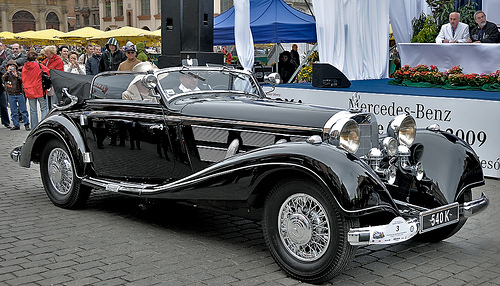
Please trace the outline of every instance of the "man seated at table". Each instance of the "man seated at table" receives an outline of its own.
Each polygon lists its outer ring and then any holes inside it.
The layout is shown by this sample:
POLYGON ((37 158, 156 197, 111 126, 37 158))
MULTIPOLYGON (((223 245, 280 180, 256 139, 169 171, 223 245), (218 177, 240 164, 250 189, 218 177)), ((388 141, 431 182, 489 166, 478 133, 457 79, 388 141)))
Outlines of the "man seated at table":
POLYGON ((486 20, 486 14, 480 10, 475 12, 474 17, 477 26, 472 29, 470 34, 470 38, 467 42, 472 43, 470 42, 477 43, 498 43, 500 40, 500 34, 496 24, 486 20))
POLYGON ((460 14, 457 12, 452 12, 449 16, 449 23, 442 25, 440 32, 436 38, 436 43, 466 43, 469 38, 469 27, 467 24, 460 22, 460 14))

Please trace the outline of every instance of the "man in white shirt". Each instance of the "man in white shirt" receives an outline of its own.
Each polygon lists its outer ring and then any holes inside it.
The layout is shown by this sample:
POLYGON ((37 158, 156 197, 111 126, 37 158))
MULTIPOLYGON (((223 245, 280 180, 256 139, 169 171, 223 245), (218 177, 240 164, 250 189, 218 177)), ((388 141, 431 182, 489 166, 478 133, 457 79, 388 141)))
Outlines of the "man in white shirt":
POLYGON ((470 38, 469 33, 469 28, 467 24, 460 22, 460 14, 457 12, 452 12, 449 16, 449 23, 442 26, 439 34, 436 38, 436 43, 466 43, 469 38, 470 38))
POLYGON ((181 82, 178 88, 181 92, 200 91, 200 89, 198 86, 198 78, 196 75, 182 74, 181 74, 179 78, 180 82, 181 82))

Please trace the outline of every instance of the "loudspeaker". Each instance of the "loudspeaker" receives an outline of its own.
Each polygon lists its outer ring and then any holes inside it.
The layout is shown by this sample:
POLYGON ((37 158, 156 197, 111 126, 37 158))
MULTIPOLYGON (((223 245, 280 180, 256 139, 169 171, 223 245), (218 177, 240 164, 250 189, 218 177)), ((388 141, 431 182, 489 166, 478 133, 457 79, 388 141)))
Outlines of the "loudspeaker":
POLYGON ((177 55, 160 55, 158 59, 158 64, 156 65, 160 68, 174 67, 181 66, 181 57, 180 53, 177 55))
POLYGON ((351 86, 350 82, 344 74, 331 64, 327 63, 313 63, 313 67, 312 86, 320 88, 346 88, 351 86))
POLYGON ((198 63, 198 65, 203 66, 207 64, 212 64, 223 65, 224 63, 224 54, 222 53, 209 52, 187 51, 182 51, 181 54, 181 60, 184 59, 197 59, 198 63))
POLYGON ((181 43, 182 51, 192 51, 213 52, 213 25, 214 27, 213 18, 214 4, 213 0, 183 0, 182 27, 182 41, 181 43))
POLYGON ((180 59, 179 55, 181 50, 181 31, 182 33, 181 17, 182 13, 181 8, 181 0, 176 0, 172 1, 166 0, 161 0, 161 15, 162 23, 161 30, 161 39, 162 55, 177 55, 179 58, 179 65, 180 63, 180 59))

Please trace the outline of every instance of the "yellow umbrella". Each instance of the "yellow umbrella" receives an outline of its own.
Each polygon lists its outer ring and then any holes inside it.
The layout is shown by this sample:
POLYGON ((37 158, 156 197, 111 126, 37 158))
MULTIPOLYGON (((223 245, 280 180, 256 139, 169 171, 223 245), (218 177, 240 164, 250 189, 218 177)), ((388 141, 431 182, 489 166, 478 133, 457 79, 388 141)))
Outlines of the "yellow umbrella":
POLYGON ((58 37, 70 43, 75 43, 82 44, 87 42, 89 38, 91 38, 99 35, 105 32, 102 31, 91 27, 84 27, 64 34, 64 35, 58 37))
POLYGON ((144 37, 148 39, 147 41, 143 41, 149 46, 157 46, 155 47, 161 46, 161 29, 157 29, 159 30, 151 31, 149 32, 144 34, 144 37))
POLYGON ((128 40, 135 43, 140 42, 153 42, 144 36, 150 33, 150 31, 132 27, 126 26, 121 28, 104 32, 100 35, 89 38, 88 40, 99 42, 104 45, 109 38, 115 38, 119 43, 119 45, 124 46, 128 40))
POLYGON ((5 39, 14 39, 14 36, 15 34, 11 32, 7 31, 2 31, 4 32, 0 32, 0 38, 5 39))
POLYGON ((16 39, 14 37, 15 34, 14 33, 7 31, 3 31, 5 32, 0 32, 0 40, 7 44, 11 44, 15 43, 16 39))
POLYGON ((30 39, 34 42, 42 44, 49 44, 60 43, 63 41, 58 38, 61 36, 65 34, 65 33, 58 30, 52 29, 48 29, 44 30, 36 31, 35 33, 27 35, 26 37, 30 39))
POLYGON ((28 31, 17 33, 14 36, 17 42, 27 45, 33 45, 37 44, 41 45, 52 44, 56 44, 63 43, 57 36, 65 33, 54 29, 46 29, 48 30, 32 31, 28 31))
POLYGON ((14 35, 14 42, 22 44, 26 44, 30 45, 31 43, 28 37, 30 35, 34 33, 35 33, 35 31, 29 30, 27 31, 16 33, 14 35))
POLYGON ((151 31, 149 34, 149 36, 158 37, 162 38, 161 37, 161 29, 157 29, 159 30, 151 31))

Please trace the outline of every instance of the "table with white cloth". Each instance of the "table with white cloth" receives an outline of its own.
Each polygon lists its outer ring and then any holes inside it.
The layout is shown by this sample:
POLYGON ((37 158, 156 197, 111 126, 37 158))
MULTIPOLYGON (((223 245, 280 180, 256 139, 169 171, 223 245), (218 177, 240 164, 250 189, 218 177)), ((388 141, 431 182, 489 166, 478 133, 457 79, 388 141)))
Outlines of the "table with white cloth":
POLYGON ((500 44, 474 43, 453 44, 447 43, 402 43, 398 45, 398 49, 401 59, 401 66, 408 65, 412 67, 422 64, 429 66, 434 65, 438 67, 439 71, 443 72, 459 64, 465 74, 476 73, 478 74, 495 72, 500 69, 500 44))

